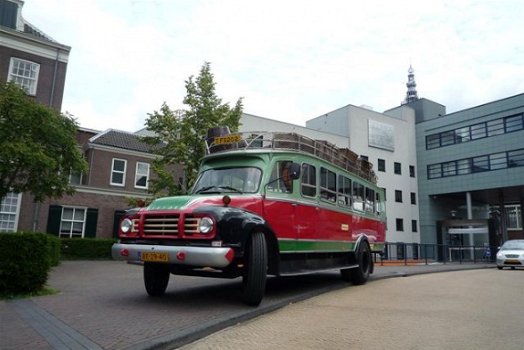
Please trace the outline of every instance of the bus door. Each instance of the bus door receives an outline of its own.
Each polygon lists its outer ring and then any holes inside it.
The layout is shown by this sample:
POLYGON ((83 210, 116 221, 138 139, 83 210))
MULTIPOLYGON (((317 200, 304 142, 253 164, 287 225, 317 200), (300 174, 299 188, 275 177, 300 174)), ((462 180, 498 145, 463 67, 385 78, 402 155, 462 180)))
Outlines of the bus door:
POLYGON ((310 245, 318 239, 317 230, 317 224, 319 217, 319 210, 317 194, 317 181, 316 166, 307 163, 303 163, 302 166, 298 191, 298 200, 296 206, 296 231, 299 247, 303 250, 310 250, 315 248, 310 245), (309 243, 309 247, 305 246, 309 243))
POLYGON ((296 182, 287 177, 288 166, 293 162, 290 160, 280 160, 274 164, 269 182, 266 191, 266 197, 264 201, 264 215, 266 219, 275 233, 282 249, 292 249, 297 238, 297 233, 295 228, 296 222, 296 192, 298 191, 296 182))

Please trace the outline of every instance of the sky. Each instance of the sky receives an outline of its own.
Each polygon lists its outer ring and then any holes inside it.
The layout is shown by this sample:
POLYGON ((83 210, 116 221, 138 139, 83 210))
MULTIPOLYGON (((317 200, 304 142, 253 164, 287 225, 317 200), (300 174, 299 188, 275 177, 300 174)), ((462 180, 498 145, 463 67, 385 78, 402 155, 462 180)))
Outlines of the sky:
POLYGON ((443 104, 450 113, 524 92, 524 20, 524 1, 518 0, 435 0, 429 1, 269 0, 26 0, 22 12, 24 19, 58 42, 71 47, 68 64, 62 112, 71 113, 82 127, 98 130, 115 129, 133 132, 143 128, 149 113, 159 110, 164 101, 173 109, 184 109, 185 83, 191 75, 197 77, 204 62, 210 62, 218 97, 232 106, 242 96, 245 113, 305 126, 306 121, 347 105, 367 106, 378 112, 399 106, 405 97, 408 67, 414 67, 418 96, 443 104))

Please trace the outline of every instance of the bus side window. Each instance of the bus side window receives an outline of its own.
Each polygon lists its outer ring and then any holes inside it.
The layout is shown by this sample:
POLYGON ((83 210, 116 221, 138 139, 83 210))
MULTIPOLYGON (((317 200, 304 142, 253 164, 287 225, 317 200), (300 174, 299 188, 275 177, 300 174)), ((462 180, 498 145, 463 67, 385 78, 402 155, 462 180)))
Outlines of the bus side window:
POLYGON ((374 190, 371 189, 366 187, 365 189, 366 193, 365 206, 365 210, 370 212, 374 212, 375 208, 375 194, 374 190))
POLYGON ((353 182, 353 208, 357 210, 364 211, 364 207, 365 189, 364 185, 361 184, 357 182, 353 182))
POLYGON ((345 176, 339 175, 338 180, 338 192, 337 196, 339 205, 345 207, 351 207, 351 180, 345 176))
POLYGON ((334 203, 336 203, 336 173, 325 168, 321 167, 320 170, 320 193, 321 199, 334 203))
POLYGON ((301 183, 301 191, 304 196, 315 197, 317 192, 316 187, 316 168, 312 165, 304 163, 302 166, 301 183))

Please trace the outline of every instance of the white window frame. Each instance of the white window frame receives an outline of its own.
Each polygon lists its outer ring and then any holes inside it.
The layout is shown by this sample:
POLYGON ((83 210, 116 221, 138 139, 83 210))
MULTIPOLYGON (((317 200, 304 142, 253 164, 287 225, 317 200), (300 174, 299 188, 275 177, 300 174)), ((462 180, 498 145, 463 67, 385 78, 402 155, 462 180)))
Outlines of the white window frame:
POLYGON ((28 95, 35 96, 36 94, 39 74, 40 64, 30 61, 14 57, 11 57, 10 62, 7 81, 15 83, 24 89, 28 95), (29 67, 25 67, 21 69, 27 69, 30 71, 19 74, 19 72, 14 72, 15 68, 20 68, 20 65, 29 65, 29 67))
POLYGON ((87 215, 87 207, 85 207, 63 206, 60 221, 59 237, 71 238, 75 237, 84 238, 85 232, 86 223, 87 215), (75 223, 81 223, 82 227, 81 234, 73 234, 73 228, 75 223), (67 210, 73 210, 73 214, 71 219, 64 219, 64 212, 67 210), (83 211, 83 216, 82 220, 75 219, 76 212, 81 210, 83 211), (63 233, 63 227, 64 223, 70 223, 69 233, 63 233))
POLYGON ((16 193, 10 192, 5 197, 0 199, 0 228, 0 232, 16 232, 18 228, 18 224, 20 215, 21 199, 21 193, 16 193), (15 209, 13 211, 1 210, 6 207, 7 207, 7 203, 4 203, 8 200, 14 200, 15 209), (1 218, 5 217, 4 214, 9 218, 6 220, 2 220, 1 218), (10 219, 13 215, 15 219, 10 219), (12 228, 10 224, 10 223, 13 223, 12 228))
POLYGON ((112 160, 112 164, 110 178, 110 185, 124 187, 125 185, 126 179, 127 163, 127 159, 113 158, 112 160), (123 171, 117 170, 114 169, 115 163, 115 161, 120 161, 124 162, 124 169, 123 171), (117 183, 113 182, 113 173, 122 174, 122 183, 117 183))
POLYGON ((134 185, 135 188, 144 189, 148 189, 149 180, 150 168, 150 164, 145 162, 138 162, 137 161, 136 166, 134 185), (145 184, 144 186, 137 185, 138 180, 145 175, 146 179, 145 184), (147 166, 147 169, 145 173, 139 173, 139 165, 143 165, 147 166))

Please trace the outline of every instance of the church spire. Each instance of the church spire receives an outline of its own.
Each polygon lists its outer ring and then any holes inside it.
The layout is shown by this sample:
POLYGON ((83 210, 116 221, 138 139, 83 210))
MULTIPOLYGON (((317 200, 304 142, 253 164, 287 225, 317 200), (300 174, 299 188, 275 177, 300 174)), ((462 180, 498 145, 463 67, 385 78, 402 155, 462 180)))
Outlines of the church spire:
POLYGON ((418 94, 416 88, 416 84, 414 76, 414 70, 410 64, 410 66, 408 70, 408 82, 406 83, 407 89, 405 100, 404 99, 403 104, 407 104, 412 102, 418 100, 418 94))

